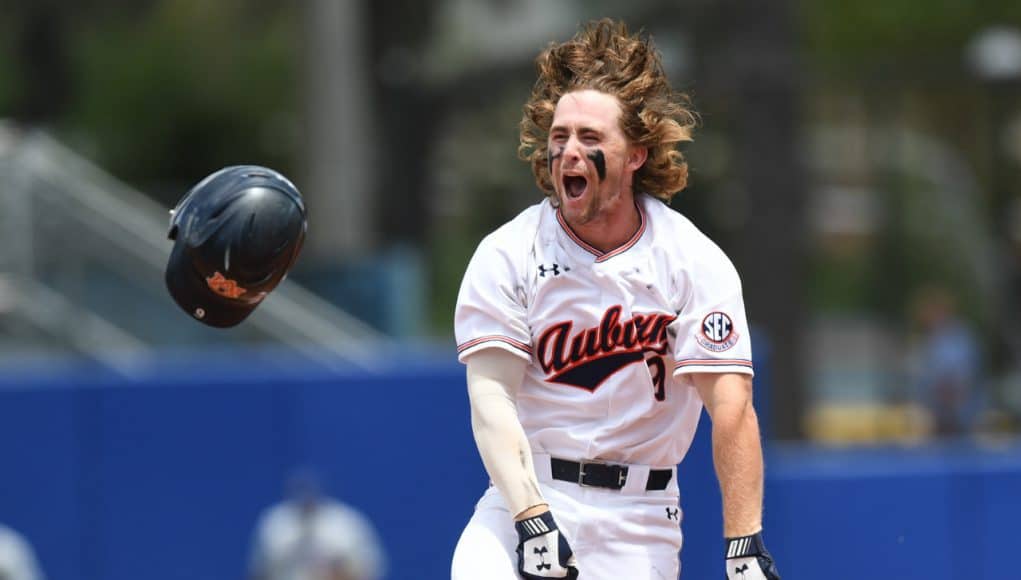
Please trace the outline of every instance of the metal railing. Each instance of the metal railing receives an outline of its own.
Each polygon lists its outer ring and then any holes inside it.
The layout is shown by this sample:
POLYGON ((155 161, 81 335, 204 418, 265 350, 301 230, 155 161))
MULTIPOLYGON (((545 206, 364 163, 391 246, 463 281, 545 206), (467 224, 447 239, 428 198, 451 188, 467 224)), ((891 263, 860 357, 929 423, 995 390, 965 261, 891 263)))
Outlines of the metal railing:
MULTIPOLYGON (((45 338, 37 347, 75 350, 122 371, 160 346, 185 346, 191 344, 276 343, 295 348, 325 364, 373 365, 371 355, 386 338, 381 333, 290 279, 281 284, 248 320, 231 330, 209 329, 182 314, 167 293, 162 278, 172 245, 167 237, 169 209, 120 182, 41 131, 22 132, 0 122, 0 277, 7 281, 0 288, 0 317, 16 318, 40 331, 45 338)), ((18 344, 19 336, 8 334, 8 344, 18 344)))

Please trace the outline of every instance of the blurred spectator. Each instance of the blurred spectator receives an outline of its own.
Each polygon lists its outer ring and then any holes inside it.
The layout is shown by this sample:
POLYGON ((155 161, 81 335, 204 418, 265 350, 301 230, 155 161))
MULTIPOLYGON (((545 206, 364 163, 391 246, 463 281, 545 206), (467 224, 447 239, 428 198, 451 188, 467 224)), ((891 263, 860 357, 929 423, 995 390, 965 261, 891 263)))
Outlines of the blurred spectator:
POLYGON ((250 564, 250 580, 377 580, 383 576, 384 557, 376 532, 368 520, 353 508, 323 495, 317 479, 313 474, 304 471, 295 474, 288 481, 288 499, 267 509, 261 516, 255 532, 254 543, 250 564))
POLYGON ((916 400, 928 410, 934 423, 934 434, 942 436, 957 435, 972 431, 980 412, 983 398, 980 386, 980 359, 979 346, 968 322, 959 315, 955 299, 949 291, 941 287, 926 287, 916 294, 913 306, 913 313, 921 334, 914 356, 916 400))
POLYGON ((0 580, 43 580, 43 576, 37 564, 33 550, 27 541, 15 531, 0 524, 0 580))

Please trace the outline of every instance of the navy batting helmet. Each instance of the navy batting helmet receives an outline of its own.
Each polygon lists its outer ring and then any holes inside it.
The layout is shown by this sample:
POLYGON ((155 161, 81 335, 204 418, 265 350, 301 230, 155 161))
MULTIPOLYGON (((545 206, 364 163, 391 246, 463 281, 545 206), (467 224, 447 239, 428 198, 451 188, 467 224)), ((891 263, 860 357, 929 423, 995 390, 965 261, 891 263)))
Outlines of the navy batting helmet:
POLYGON ((261 166, 245 165, 224 168, 207 177, 190 190, 172 212, 168 236, 174 243, 165 274, 166 287, 178 305, 197 320, 214 327, 231 327, 243 321, 284 278, 300 252, 307 228, 306 208, 299 192, 291 182, 276 171, 261 166))

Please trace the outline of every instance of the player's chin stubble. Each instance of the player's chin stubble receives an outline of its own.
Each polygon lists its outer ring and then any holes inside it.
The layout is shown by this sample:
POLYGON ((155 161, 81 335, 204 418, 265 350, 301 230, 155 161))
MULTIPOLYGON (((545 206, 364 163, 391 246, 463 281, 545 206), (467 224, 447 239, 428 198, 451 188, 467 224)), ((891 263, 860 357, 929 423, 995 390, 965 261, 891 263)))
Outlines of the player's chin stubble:
MULTIPOLYGON (((594 221, 602 215, 604 210, 604 206, 602 197, 598 191, 594 192, 588 192, 589 199, 583 208, 578 211, 573 211, 568 208, 566 193, 561 191, 559 193, 561 209, 566 220, 572 227, 586 226, 594 221)), ((618 195, 610 195, 611 199, 618 195)))

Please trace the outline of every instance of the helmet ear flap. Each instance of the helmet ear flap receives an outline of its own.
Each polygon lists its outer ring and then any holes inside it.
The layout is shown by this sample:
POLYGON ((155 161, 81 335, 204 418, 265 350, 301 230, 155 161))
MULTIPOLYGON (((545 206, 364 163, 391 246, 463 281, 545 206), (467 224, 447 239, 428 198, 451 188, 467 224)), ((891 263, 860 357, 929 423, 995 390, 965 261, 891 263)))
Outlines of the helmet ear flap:
POLYGON ((177 208, 169 210, 170 216, 167 238, 172 241, 176 241, 179 229, 180 229, 178 218, 179 213, 177 208))

